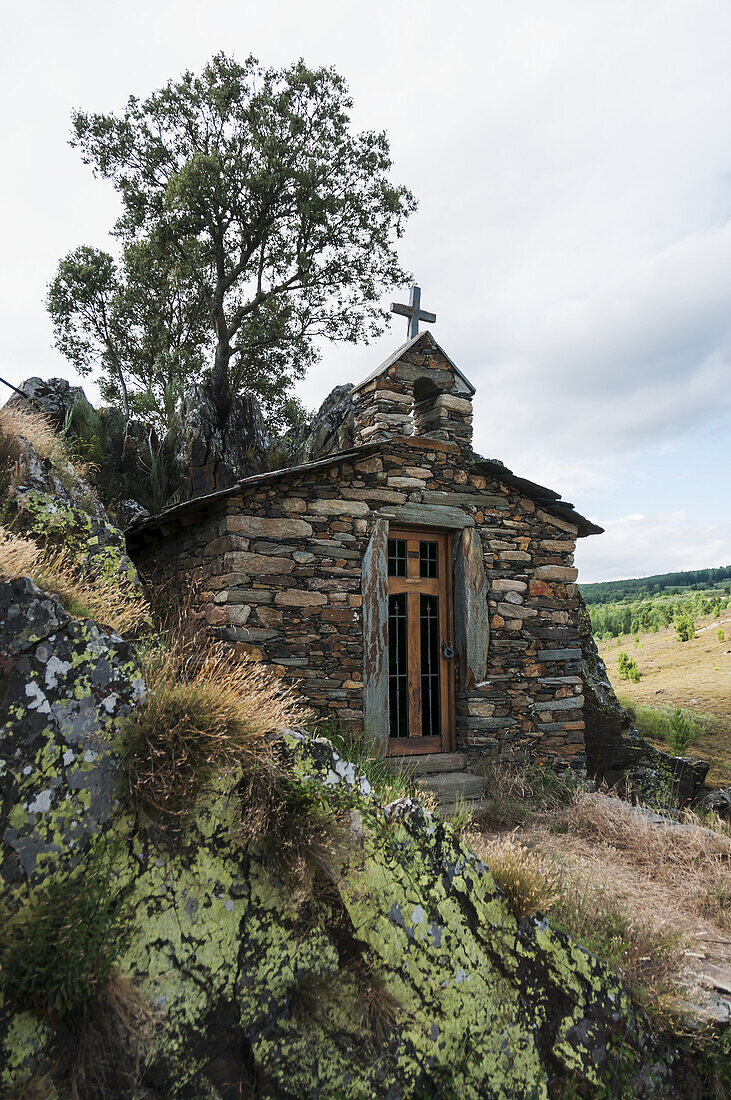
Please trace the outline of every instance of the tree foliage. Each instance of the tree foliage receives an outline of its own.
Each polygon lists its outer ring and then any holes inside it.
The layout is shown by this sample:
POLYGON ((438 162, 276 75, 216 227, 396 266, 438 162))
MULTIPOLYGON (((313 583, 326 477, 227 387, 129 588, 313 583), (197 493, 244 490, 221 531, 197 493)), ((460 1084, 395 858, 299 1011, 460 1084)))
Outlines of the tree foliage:
POLYGON ((407 281, 393 247, 416 203, 409 191, 388 181, 391 164, 386 134, 350 129, 351 102, 343 79, 331 68, 310 69, 302 61, 282 70, 267 69, 250 57, 243 64, 218 53, 198 76, 189 72, 143 100, 131 96, 122 114, 75 113, 73 142, 96 173, 113 181, 123 207, 115 228, 124 250, 121 273, 104 254, 81 248, 63 261, 48 298, 60 348, 82 369, 101 362, 112 387, 123 393, 126 381, 154 395, 171 382, 185 381, 207 361, 222 418, 235 394, 249 391, 273 409, 287 398, 291 383, 318 359, 317 338, 355 342, 380 335, 388 316, 378 305, 384 289, 407 281))
POLYGON ((105 401, 122 407, 127 420, 132 412, 158 427, 168 428, 185 381, 199 373, 203 365, 202 347, 205 331, 205 316, 191 287, 165 254, 146 241, 126 244, 119 267, 108 253, 83 245, 62 259, 48 292, 47 306, 53 322, 57 346, 83 377, 99 369, 101 394, 105 401))

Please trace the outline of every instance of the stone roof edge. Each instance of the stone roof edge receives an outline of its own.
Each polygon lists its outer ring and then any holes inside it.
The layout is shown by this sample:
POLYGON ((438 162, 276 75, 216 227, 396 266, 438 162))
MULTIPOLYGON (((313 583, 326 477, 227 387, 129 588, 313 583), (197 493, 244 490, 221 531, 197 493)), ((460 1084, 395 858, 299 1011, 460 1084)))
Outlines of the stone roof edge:
POLYGON ((562 500, 560 494, 542 485, 520 477, 507 467, 498 461, 480 459, 473 465, 473 469, 486 473, 513 488, 538 504, 544 511, 577 527, 578 537, 604 533, 604 529, 576 511, 572 503, 562 500))
POLYGON ((151 528, 195 507, 223 499, 253 485, 288 475, 325 467, 339 461, 346 461, 351 458, 361 457, 375 452, 382 444, 373 443, 334 453, 323 458, 300 464, 254 475, 241 479, 230 487, 201 495, 168 507, 155 515, 133 521, 125 530, 130 533, 151 528))
POLYGON ((366 378, 354 386, 353 392, 357 391, 385 371, 421 339, 428 337, 442 356, 447 360, 451 367, 467 386, 471 395, 475 395, 476 389, 438 343, 429 330, 424 330, 399 347, 366 378))
MULTIPOLYGON (((388 446, 389 441, 385 440, 334 453, 321 459, 247 477, 228 488, 204 495, 170 506, 157 515, 134 521, 126 530, 128 534, 153 528, 185 512, 218 500, 224 499, 252 486, 289 475, 294 475, 374 453, 388 446)), ((499 461, 480 459, 471 465, 474 470, 487 473, 540 505, 544 511, 577 527, 578 537, 603 533, 604 529, 593 523, 575 510, 573 504, 562 500, 559 493, 516 475, 499 461)))

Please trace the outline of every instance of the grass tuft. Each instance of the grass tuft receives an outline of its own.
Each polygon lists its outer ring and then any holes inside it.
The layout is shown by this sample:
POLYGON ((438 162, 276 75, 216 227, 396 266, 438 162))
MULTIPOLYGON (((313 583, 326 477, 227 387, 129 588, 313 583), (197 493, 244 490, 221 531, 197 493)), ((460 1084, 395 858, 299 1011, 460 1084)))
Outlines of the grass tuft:
POLYGON ((447 820, 452 826, 456 834, 460 836, 473 828, 475 819, 475 814, 469 803, 464 797, 460 791, 457 797, 454 810, 447 820))
POLYGON ((525 917, 548 912, 557 904, 561 896, 561 884, 555 868, 547 859, 521 844, 512 833, 492 839, 476 834, 469 834, 464 841, 488 867, 497 885, 504 893, 511 912, 518 922, 525 917))
POLYGON ((219 644, 202 656, 197 649, 186 646, 149 650, 143 662, 142 674, 148 689, 144 702, 120 723, 126 799, 133 810, 150 820, 173 828, 184 823, 215 776, 241 767, 244 774, 265 778, 274 760, 269 736, 281 728, 303 722, 308 714, 279 679, 257 662, 237 655, 219 644))
POLYGON ((61 549, 43 548, 30 539, 18 537, 4 527, 0 527, 0 580, 26 575, 42 590, 56 596, 73 617, 91 619, 122 634, 139 632, 149 626, 150 621, 148 604, 138 590, 104 577, 90 578, 69 553, 61 549))
POLYGON ((380 801, 386 804, 405 797, 418 798, 419 802, 424 802, 423 793, 418 787, 404 762, 400 761, 395 765, 383 758, 380 744, 366 736, 343 730, 342 726, 333 719, 325 719, 312 724, 312 731, 328 740, 343 758, 354 764, 367 779, 380 801))
POLYGON ((52 1100, 56 1100, 58 1094, 50 1077, 44 1074, 35 1074, 24 1081, 11 1085, 2 1092, 2 1100, 52 1100))
POLYGON ((293 905, 298 909, 308 901, 341 910, 336 884, 347 857, 348 833, 344 816, 345 806, 338 803, 339 791, 325 791, 318 783, 295 780, 286 774, 274 758, 246 771, 238 787, 241 821, 234 839, 243 846, 259 843, 262 857, 275 867, 285 881, 293 905))
POLYGON ((109 980, 116 959, 129 943, 132 935, 131 914, 128 907, 129 888, 118 888, 112 869, 121 845, 98 840, 80 870, 51 881, 23 910, 6 916, 0 934, 0 983, 6 996, 23 1009, 61 1020, 89 1000, 109 980))
POLYGON ((66 1026, 59 1036, 56 1072, 68 1085, 73 1100, 127 1100, 136 1094, 142 1064, 149 1053, 157 1030, 155 1018, 147 1001, 130 981, 115 972, 96 992, 66 1019, 66 1026))
POLYGON ((570 775, 565 775, 549 765, 534 763, 519 765, 496 762, 489 765, 486 772, 485 797, 489 805, 480 814, 480 824, 488 827, 503 828, 523 825, 537 816, 554 813, 558 809, 571 804, 581 789, 579 785, 570 775))

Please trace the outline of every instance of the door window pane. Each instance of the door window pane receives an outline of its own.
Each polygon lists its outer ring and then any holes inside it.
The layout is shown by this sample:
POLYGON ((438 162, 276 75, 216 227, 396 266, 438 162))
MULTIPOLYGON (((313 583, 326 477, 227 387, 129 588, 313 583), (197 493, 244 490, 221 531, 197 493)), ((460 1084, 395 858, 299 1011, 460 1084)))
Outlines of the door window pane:
POLYGON ((438 578, 438 543, 429 541, 420 541, 419 547, 420 569, 420 578, 438 578))
POLYGON ((406 593, 389 596, 388 630, 389 634, 389 685, 390 737, 408 737, 408 671, 406 601, 406 593))
POLYGON ((437 736, 440 732, 440 670, 438 598, 436 595, 427 595, 421 594, 420 599, 421 672, 422 720, 422 736, 437 736))
POLYGON ((388 539, 388 576, 406 577, 406 571, 407 545, 406 540, 388 539))

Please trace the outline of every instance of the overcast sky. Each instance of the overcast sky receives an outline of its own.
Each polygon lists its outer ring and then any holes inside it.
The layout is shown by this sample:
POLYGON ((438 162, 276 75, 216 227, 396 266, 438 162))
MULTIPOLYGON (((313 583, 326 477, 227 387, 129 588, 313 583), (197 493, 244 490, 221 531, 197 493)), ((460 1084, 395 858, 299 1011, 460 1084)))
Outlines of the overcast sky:
MULTIPOLYGON (((15 383, 32 374, 74 376, 53 347, 43 301, 59 257, 81 243, 107 247, 118 204, 109 184, 96 180, 68 144, 71 109, 119 110, 130 93, 143 96, 187 68, 198 69, 218 50, 280 66, 302 56, 310 65, 333 64, 350 82, 358 128, 387 129, 394 159, 393 178, 411 187, 420 204, 401 245, 402 260, 423 288, 422 306, 438 314, 434 335, 476 387, 475 449, 557 490, 606 528, 606 534, 581 541, 577 558, 584 581, 731 563, 731 9, 729 0, 503 0, 352 3, 348 0, 207 0, 129 0, 123 5, 78 0, 28 1, 4 9, 0 50, 3 114, 0 227, 0 374, 15 383)), ((389 334, 371 347, 331 346, 299 392, 309 406, 317 405, 335 384, 361 379, 404 339, 405 320, 395 317, 389 334)))

